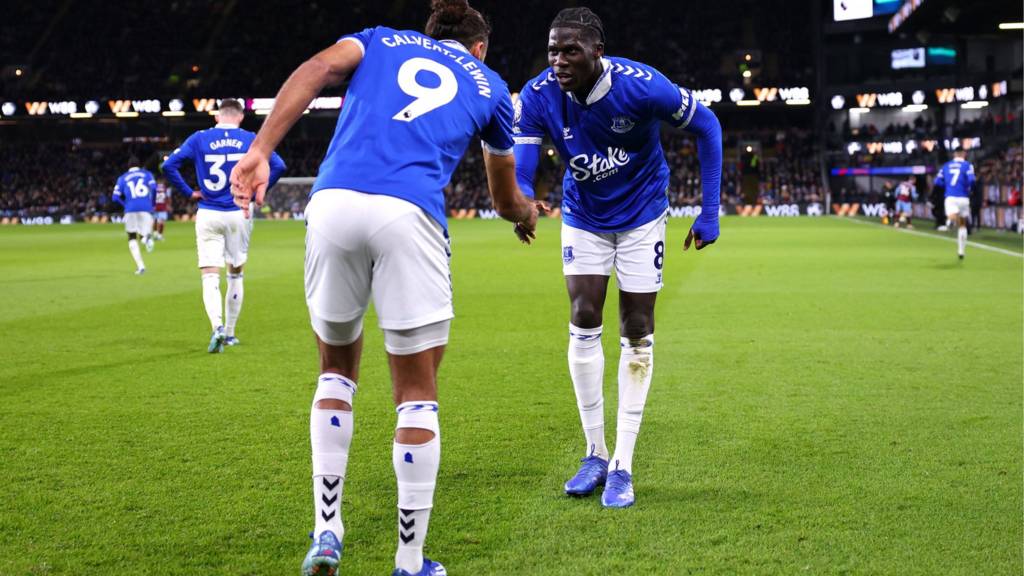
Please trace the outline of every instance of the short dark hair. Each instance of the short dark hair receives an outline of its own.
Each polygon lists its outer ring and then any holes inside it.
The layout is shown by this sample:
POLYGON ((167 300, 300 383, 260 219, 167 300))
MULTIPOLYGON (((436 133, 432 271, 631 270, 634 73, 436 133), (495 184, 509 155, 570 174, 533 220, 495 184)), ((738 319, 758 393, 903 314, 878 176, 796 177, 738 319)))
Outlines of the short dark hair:
POLYGON ((426 24, 425 33, 432 38, 436 40, 450 39, 458 41, 468 48, 477 42, 487 42, 491 31, 491 27, 484 16, 478 11, 469 6, 468 0, 432 0, 431 5, 432 12, 426 24))
POLYGON ((228 98, 230 99, 222 99, 220 103, 217 111, 232 111, 238 114, 244 114, 244 108, 242 104, 237 100, 228 98))
POLYGON ((574 8, 565 8, 558 13, 552 22, 550 28, 572 28, 579 29, 585 33, 589 39, 605 43, 605 35, 601 19, 591 9, 584 7, 576 7, 574 8))

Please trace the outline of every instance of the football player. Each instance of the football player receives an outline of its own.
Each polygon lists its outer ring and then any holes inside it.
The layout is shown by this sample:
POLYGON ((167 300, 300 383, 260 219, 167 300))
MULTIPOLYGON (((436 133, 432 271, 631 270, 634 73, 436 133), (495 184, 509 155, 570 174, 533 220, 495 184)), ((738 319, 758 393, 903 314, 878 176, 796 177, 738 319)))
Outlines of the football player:
MULTIPOLYGON (((165 161, 162 168, 172 186, 182 194, 199 200, 195 224, 196 239, 204 305, 212 330, 207 349, 211 353, 220 353, 224 347, 238 345, 235 329, 242 307, 244 293, 243 270, 247 260, 252 228, 251 214, 246 214, 234 203, 229 184, 229 173, 248 150, 256 134, 239 127, 245 115, 242 104, 236 100, 226 99, 220 102, 214 127, 196 132, 190 136, 165 161), (187 161, 194 164, 199 190, 194 191, 182 177, 180 169, 187 161), (220 290, 221 270, 227 265, 227 295, 222 299, 220 290)), ((273 186, 287 167, 276 153, 270 156, 269 186, 273 186)))
POLYGON ((722 161, 721 130, 717 117, 685 88, 677 86, 651 66, 605 54, 603 23, 590 9, 581 7, 561 10, 551 24, 547 45, 549 67, 523 87, 515 116, 515 150, 519 186, 530 197, 543 137, 549 137, 567 165, 563 181, 562 263, 570 302, 568 363, 586 442, 581 468, 563 487, 569 495, 587 495, 603 484, 602 505, 609 507, 627 507, 634 503, 632 477, 634 449, 654 368, 654 312, 657 293, 662 288, 668 201, 669 171, 660 142, 660 127, 664 124, 696 134, 701 171, 702 211, 689 231, 683 249, 693 244, 698 251, 714 243, 719 235, 719 193, 722 161), (617 435, 614 454, 609 454, 604 437, 603 398, 604 356, 601 343, 604 305, 609 277, 614 268, 617 277, 620 303, 617 435))
POLYGON ((300 66, 285 83, 253 146, 231 174, 237 202, 248 210, 253 192, 258 206, 263 201, 269 155, 321 89, 351 79, 332 142, 322 163, 306 211, 307 226, 305 268, 306 299, 320 354, 320 373, 310 416, 315 524, 312 544, 302 565, 303 575, 335 574, 342 552, 343 529, 341 505, 353 425, 352 405, 357 386, 363 338, 363 316, 372 297, 388 355, 397 414, 392 460, 397 482, 397 544, 394 575, 440 576, 447 573, 441 564, 424 557, 423 548, 433 505, 440 455, 437 373, 448 339, 453 309, 449 262, 450 253, 443 190, 475 134, 481 136, 489 188, 498 215, 516 223, 516 235, 527 244, 533 237, 539 206, 522 195, 516 185, 512 135, 513 107, 506 83, 483 63, 491 27, 465 0, 434 0, 425 33, 378 26, 344 37, 300 66))

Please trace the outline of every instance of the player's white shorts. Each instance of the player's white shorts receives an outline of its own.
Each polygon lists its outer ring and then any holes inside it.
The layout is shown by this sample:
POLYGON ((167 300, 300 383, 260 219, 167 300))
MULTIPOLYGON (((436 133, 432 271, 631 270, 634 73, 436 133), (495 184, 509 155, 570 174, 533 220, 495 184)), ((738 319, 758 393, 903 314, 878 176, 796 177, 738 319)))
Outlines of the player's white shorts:
POLYGON ((226 265, 237 267, 245 264, 252 230, 252 220, 245 217, 241 210, 231 211, 220 211, 200 208, 196 213, 195 228, 199 268, 216 267, 222 268, 226 265))
POLYGON ((148 212, 139 211, 135 212, 125 212, 123 221, 127 233, 133 233, 145 236, 151 234, 153 227, 153 216, 148 212))
POLYGON ((947 196, 945 199, 945 211, 948 218, 956 215, 966 218, 970 217, 970 200, 966 197, 961 197, 947 196))
POLYGON ((305 272, 306 299, 311 317, 330 322, 348 322, 362 317, 372 296, 379 326, 386 330, 406 330, 448 320, 454 317, 450 271, 450 245, 445 229, 418 206, 399 198, 340 189, 327 189, 315 192, 305 211, 307 226, 305 272))
POLYGON ((667 212, 660 217, 636 229, 618 233, 596 233, 574 228, 563 223, 561 233, 563 268, 564 275, 595 275, 610 276, 614 267, 620 291, 636 293, 650 293, 659 291, 663 287, 662 272, 664 261, 667 212))
POLYGON ((168 219, 168 212, 166 211, 156 211, 154 214, 156 221, 161 221, 159 222, 167 221, 168 219))

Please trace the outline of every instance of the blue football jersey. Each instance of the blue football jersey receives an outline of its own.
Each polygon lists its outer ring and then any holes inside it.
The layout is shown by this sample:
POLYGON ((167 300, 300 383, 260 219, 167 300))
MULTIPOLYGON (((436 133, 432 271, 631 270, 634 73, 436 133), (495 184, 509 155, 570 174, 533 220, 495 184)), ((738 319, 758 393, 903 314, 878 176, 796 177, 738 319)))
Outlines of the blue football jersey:
POLYGON ((975 180, 974 166, 968 161, 955 158, 942 166, 934 182, 936 186, 943 186, 945 189, 944 197, 970 197, 970 192, 975 180))
POLYGON ((339 39, 356 43, 363 49, 364 57, 351 79, 333 137, 312 190, 313 194, 322 189, 341 188, 401 198, 420 207, 446 227, 444 189, 474 135, 479 134, 491 154, 512 155, 512 103, 506 84, 498 75, 474 57, 458 42, 450 40, 436 41, 421 33, 376 27, 339 39))
MULTIPOLYGON (((173 152, 163 164, 162 169, 171 185, 183 195, 191 196, 192 189, 180 174, 180 170, 186 161, 192 161, 202 198, 198 207, 220 211, 240 210, 234 203, 230 188, 229 176, 234 166, 246 153, 255 137, 254 133, 229 124, 219 124, 212 128, 198 131, 189 136, 181 146, 173 152)), ((279 155, 273 153, 270 159, 270 178, 268 188, 274 185, 287 167, 279 155)))
POLYGON ((123 204, 125 213, 132 212, 152 212, 156 182, 153 174, 149 171, 136 167, 132 167, 117 179, 112 196, 115 202, 123 204))
MULTIPOLYGON (((697 104, 689 90, 677 86, 652 67, 623 58, 607 57, 602 59, 604 71, 584 103, 579 102, 573 94, 562 92, 550 67, 525 85, 516 104, 514 134, 516 144, 540 144, 544 135, 549 136, 566 164, 563 186, 563 221, 572 227, 599 233, 619 232, 634 229, 659 217, 668 207, 669 171, 660 142, 660 122, 684 129, 693 117, 697 104)), ((532 189, 532 182, 519 181, 524 190, 532 189)))

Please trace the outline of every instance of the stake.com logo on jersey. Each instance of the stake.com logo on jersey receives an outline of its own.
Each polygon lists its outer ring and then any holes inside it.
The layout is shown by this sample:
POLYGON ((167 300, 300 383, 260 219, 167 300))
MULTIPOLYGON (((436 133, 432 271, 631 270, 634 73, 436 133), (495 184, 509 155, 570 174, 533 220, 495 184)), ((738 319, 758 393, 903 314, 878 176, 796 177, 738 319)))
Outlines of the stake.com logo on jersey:
POLYGON ((609 146, 606 158, 596 153, 592 155, 582 154, 572 157, 569 164, 574 180, 582 182, 592 179, 596 182, 611 176, 618 172, 619 168, 630 162, 630 157, 624 149, 609 146))

